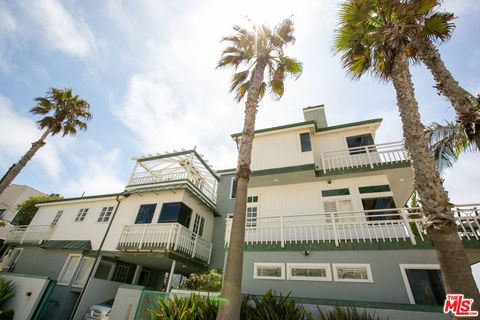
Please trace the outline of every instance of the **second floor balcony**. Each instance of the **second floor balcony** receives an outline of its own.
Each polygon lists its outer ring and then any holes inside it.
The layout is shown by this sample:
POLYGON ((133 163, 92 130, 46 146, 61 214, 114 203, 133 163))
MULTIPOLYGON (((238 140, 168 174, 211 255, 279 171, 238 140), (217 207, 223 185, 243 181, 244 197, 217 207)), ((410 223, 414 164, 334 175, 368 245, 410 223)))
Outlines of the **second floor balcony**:
POLYGON ((19 226, 16 226, 12 228, 7 236, 6 244, 16 244, 20 245, 25 244, 41 244, 45 241, 49 240, 52 233, 55 228, 50 225, 23 225, 19 226))

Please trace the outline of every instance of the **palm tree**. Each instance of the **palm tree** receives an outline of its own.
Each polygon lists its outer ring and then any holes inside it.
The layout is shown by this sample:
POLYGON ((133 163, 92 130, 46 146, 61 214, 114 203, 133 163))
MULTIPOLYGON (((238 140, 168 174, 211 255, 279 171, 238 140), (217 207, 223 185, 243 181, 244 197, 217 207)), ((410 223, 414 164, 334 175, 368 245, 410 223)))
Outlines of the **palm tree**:
POLYGON ((397 104, 402 122, 405 144, 411 159, 414 175, 414 189, 418 192, 427 221, 425 227, 434 242, 447 293, 462 293, 467 297, 474 299, 478 311, 480 304, 480 295, 475 283, 464 247, 459 237, 449 201, 436 168, 421 121, 410 72, 408 58, 412 48, 408 36, 398 31, 408 27, 410 22, 408 14, 403 14, 406 1, 386 0, 348 0, 341 5, 339 26, 334 43, 335 53, 342 55, 343 66, 353 78, 358 78, 367 73, 386 81, 392 82, 396 92, 397 104))
POLYGON ((47 93, 45 97, 38 97, 34 99, 37 105, 29 111, 35 114, 45 116, 37 122, 40 129, 45 130, 39 140, 33 142, 31 147, 22 157, 19 161, 10 167, 10 168, 0 181, 0 196, 6 188, 15 178, 31 159, 40 148, 45 145, 46 138, 50 135, 55 135, 61 133, 64 138, 66 135, 75 136, 78 129, 83 130, 87 130, 87 123, 92 117, 90 110, 90 104, 78 96, 73 94, 71 89, 67 88, 63 89, 51 88, 47 93))
POLYGON ((412 42, 412 53, 417 55, 420 60, 424 63, 431 72, 436 82, 436 87, 439 93, 444 96, 450 101, 456 112, 456 121, 463 130, 469 141, 473 141, 480 150, 480 114, 479 110, 475 108, 476 100, 474 96, 460 86, 446 67, 434 42, 444 42, 450 38, 455 27, 452 21, 455 18, 453 13, 438 11, 441 0, 409 0, 407 5, 402 8, 410 18, 410 24, 401 32, 410 33, 410 39, 412 42))
POLYGON ((302 64, 294 59, 284 55, 284 47, 295 42, 293 23, 292 19, 286 19, 276 26, 273 30, 264 25, 254 25, 252 29, 248 29, 238 26, 233 26, 234 34, 222 39, 229 44, 223 51, 217 68, 233 68, 234 72, 231 84, 230 91, 235 93, 235 98, 238 103, 246 96, 244 126, 239 147, 236 175, 237 185, 233 219, 227 260, 222 291, 222 296, 227 303, 220 306, 217 319, 239 319, 241 303, 241 282, 242 278, 246 207, 248 183, 251 172, 250 168, 252 144, 254 136, 255 121, 258 105, 268 88, 275 100, 280 99, 284 92, 284 78, 289 75, 298 78, 302 71, 302 64), (239 71, 238 67, 246 67, 239 71))

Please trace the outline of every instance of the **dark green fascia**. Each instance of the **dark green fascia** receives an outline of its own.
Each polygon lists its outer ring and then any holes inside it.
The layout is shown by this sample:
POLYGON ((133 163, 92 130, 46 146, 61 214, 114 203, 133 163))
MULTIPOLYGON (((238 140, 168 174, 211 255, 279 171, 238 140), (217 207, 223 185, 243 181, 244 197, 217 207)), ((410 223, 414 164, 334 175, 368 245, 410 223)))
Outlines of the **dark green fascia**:
POLYGON ((349 188, 344 188, 340 189, 322 190, 322 197, 338 196, 349 195, 350 195, 349 188))
POLYGON ((306 165, 302 165, 287 167, 275 168, 262 170, 252 171, 252 175, 253 177, 258 176, 264 176, 278 174, 292 173, 296 172, 307 171, 314 171, 315 169, 315 165, 313 164, 304 164, 306 165))
POLYGON ((325 173, 321 170, 315 170, 315 175, 318 177, 322 177, 336 175, 350 174, 351 173, 366 172, 380 170, 384 170, 400 168, 411 167, 411 162, 408 160, 394 163, 382 164, 377 164, 372 168, 369 166, 365 166, 353 168, 349 168, 333 170, 329 170, 325 173))
POLYGON ((383 192, 387 192, 391 191, 389 185, 379 185, 375 186, 371 186, 359 187, 359 190, 360 194, 371 193, 383 192))
POLYGON ((197 268, 200 270, 204 271, 208 269, 208 264, 205 262, 201 261, 197 259, 186 257, 180 253, 174 251, 170 251, 168 254, 168 258, 178 261, 186 265, 197 268))
POLYGON ((52 200, 40 202, 38 204, 52 203, 59 202, 71 201, 78 200, 93 199, 97 198, 101 198, 116 197, 116 196, 124 194, 123 191, 122 193, 104 194, 103 195, 87 196, 81 197, 67 198, 55 200, 52 200))
MULTIPOLYGON (((321 128, 317 128, 315 121, 307 121, 296 123, 280 126, 267 128, 263 129, 255 130, 254 134, 285 129, 308 125, 313 125, 315 129, 315 132, 322 132, 350 127, 373 123, 379 123, 384 119, 380 118, 375 118, 377 119, 373 119, 356 122, 349 123, 321 128)), ((242 135, 242 133, 236 133, 231 135, 233 139, 242 135)))

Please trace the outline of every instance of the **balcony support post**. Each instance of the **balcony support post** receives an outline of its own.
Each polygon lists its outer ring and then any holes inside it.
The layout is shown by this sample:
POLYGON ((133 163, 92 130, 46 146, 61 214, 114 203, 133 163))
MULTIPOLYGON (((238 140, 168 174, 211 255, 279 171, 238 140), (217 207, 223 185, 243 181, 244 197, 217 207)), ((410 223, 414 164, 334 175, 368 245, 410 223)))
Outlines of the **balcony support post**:
POLYGON ((167 241, 166 245, 166 249, 169 250, 171 246, 172 238, 174 230, 174 223, 172 223, 170 229, 170 230, 167 241))
POLYGON ((280 236, 281 246, 283 249, 284 245, 284 226, 283 215, 280 215, 280 236))
POLYGON ((167 284, 166 292, 170 292, 171 290, 171 285, 174 273, 175 272, 176 262, 177 261, 173 260, 172 263, 167 284))
POLYGON ((176 235, 174 247, 174 251, 176 251, 178 247, 178 244, 181 231, 182 230, 180 226, 179 228, 179 225, 176 225, 176 235))
POLYGON ((374 169, 372 168, 374 168, 370 153, 369 148, 369 146, 366 146, 364 147, 366 152, 367 156, 370 166, 370 168, 374 169))
POLYGON ((408 218, 408 211, 406 210, 400 210, 400 215, 401 215, 408 233, 409 237, 411 241, 412 245, 416 245, 416 241, 415 236, 410 225, 408 218))
POLYGON ((197 233, 195 236, 194 244, 192 252, 192 258, 195 258, 196 251, 198 243, 198 239, 199 235, 197 233))

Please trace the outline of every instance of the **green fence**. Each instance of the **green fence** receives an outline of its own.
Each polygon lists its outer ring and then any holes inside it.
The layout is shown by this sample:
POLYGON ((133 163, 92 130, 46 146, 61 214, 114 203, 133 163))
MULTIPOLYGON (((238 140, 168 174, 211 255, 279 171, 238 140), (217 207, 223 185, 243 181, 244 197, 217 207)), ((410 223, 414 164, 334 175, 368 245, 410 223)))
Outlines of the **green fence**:
POLYGON ((140 298, 139 303, 135 317, 135 320, 149 320, 151 319, 150 315, 150 311, 157 308, 157 303, 159 299, 163 300, 165 303, 168 298, 168 293, 164 292, 145 290, 143 290, 140 298))

